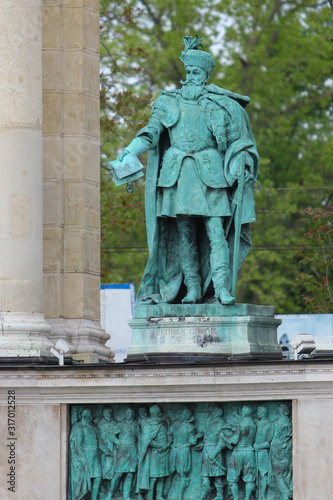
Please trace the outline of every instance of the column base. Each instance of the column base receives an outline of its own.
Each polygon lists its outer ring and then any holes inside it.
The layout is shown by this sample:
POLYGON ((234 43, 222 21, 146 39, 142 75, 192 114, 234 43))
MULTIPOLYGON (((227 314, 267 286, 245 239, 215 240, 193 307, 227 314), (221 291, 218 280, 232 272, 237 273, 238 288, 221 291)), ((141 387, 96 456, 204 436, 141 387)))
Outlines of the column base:
POLYGON ((102 329, 99 322, 91 320, 83 319, 49 318, 48 321, 52 328, 49 338, 54 345, 60 337, 71 346, 68 354, 81 353, 93 353, 98 354, 100 361, 114 363, 115 352, 106 346, 105 343, 111 336, 102 329))
POLYGON ((45 320, 43 314, 39 313, 17 313, 8 312, 4 313, 0 313, 0 335, 1 341, 0 354, 0 358, 11 358, 16 357, 31 358, 50 357, 50 349, 53 345, 48 338, 48 335, 51 331, 51 326, 45 320))

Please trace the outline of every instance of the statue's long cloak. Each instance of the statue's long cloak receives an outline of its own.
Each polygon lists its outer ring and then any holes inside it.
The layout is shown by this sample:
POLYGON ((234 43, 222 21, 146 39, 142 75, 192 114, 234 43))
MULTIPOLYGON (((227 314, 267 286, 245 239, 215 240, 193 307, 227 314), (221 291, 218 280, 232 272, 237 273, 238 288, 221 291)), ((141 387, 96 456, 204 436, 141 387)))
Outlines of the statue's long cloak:
MULTIPOLYGON (((175 218, 156 216, 156 194, 158 177, 164 153, 170 146, 167 126, 161 134, 155 147, 150 150, 149 155, 146 175, 145 204, 149 257, 138 293, 138 302, 150 298, 155 302, 179 302, 186 292, 182 284, 184 278, 180 266, 178 246, 178 232, 175 218)), ((225 218, 225 230, 230 252, 230 285, 233 269, 234 236, 235 232, 234 221, 237 199, 237 185, 235 174, 239 168, 241 153, 246 153, 246 168, 256 181, 259 163, 259 158, 254 137, 252 133, 248 116, 244 109, 251 99, 210 84, 206 89, 204 104, 211 112, 211 124, 218 147, 224 154, 224 175, 229 185, 228 194, 233 216, 225 218), (223 124, 214 118, 222 110, 233 127, 238 127, 237 140, 226 144, 226 138, 223 124)), ((237 266, 237 272, 251 248, 249 224, 256 220, 254 207, 253 190, 253 181, 247 181, 244 188, 241 224, 240 251, 237 266)), ((197 240, 200 257, 200 269, 202 281, 203 296, 208 297, 214 295, 211 279, 210 264, 210 246, 202 221, 198 218, 197 240)), ((171 91, 169 99, 174 98, 174 94, 180 91, 171 91)))

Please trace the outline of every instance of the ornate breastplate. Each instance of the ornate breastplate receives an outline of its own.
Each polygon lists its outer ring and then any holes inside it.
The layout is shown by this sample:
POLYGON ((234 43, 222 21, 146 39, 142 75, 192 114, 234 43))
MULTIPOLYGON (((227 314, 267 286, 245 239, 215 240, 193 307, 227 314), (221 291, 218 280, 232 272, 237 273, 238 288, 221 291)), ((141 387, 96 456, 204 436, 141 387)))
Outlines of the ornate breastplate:
POLYGON ((206 116, 205 112, 200 105, 196 102, 191 101, 187 102, 180 97, 178 97, 178 104, 181 112, 179 121, 172 127, 169 130, 171 145, 184 152, 191 154, 208 148, 212 148, 216 147, 216 142, 212 133, 209 129, 206 120, 206 116))

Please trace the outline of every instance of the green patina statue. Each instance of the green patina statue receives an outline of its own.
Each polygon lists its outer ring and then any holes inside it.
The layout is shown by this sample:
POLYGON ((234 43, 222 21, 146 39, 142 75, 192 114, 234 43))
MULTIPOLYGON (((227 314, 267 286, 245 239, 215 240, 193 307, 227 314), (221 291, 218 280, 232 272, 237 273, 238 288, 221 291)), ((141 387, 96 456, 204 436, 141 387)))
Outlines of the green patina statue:
POLYGON ((211 404, 207 403, 143 405, 134 404, 98 405, 76 405, 72 407, 72 427, 70 435, 69 477, 68 500, 291 500, 293 495, 292 482, 292 426, 290 416, 290 403, 272 402, 247 402, 211 404))
POLYGON ((251 99, 229 91, 212 84, 206 85, 215 66, 214 57, 201 49, 201 39, 184 36, 185 49, 180 56, 186 71, 186 80, 180 89, 161 92, 153 107, 152 115, 147 126, 140 130, 137 136, 112 164, 119 164, 122 178, 118 184, 134 178, 123 174, 132 171, 133 158, 149 150, 149 156, 146 177, 146 216, 149 257, 138 294, 138 303, 196 303, 209 300, 214 296, 221 304, 233 304, 235 299, 237 275, 244 259, 251 248, 249 224, 255 220, 253 185, 257 177, 259 159, 248 116, 244 109, 251 99), (126 156, 131 160, 126 167, 126 156))

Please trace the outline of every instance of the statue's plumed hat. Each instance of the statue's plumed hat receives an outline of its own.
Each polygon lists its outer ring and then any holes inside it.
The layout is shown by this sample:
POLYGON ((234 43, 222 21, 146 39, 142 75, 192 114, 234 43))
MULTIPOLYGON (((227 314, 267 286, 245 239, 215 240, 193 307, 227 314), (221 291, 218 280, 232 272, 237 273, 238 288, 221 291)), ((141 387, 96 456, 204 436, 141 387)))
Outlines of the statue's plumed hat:
POLYGON ((202 68, 208 72, 210 76, 216 65, 213 56, 207 52, 199 50, 199 46, 203 48, 203 44, 201 42, 202 38, 200 39, 197 34, 194 39, 190 36, 184 36, 183 41, 183 45, 185 45, 185 50, 181 54, 180 58, 183 63, 185 67, 190 65, 197 66, 202 68))

